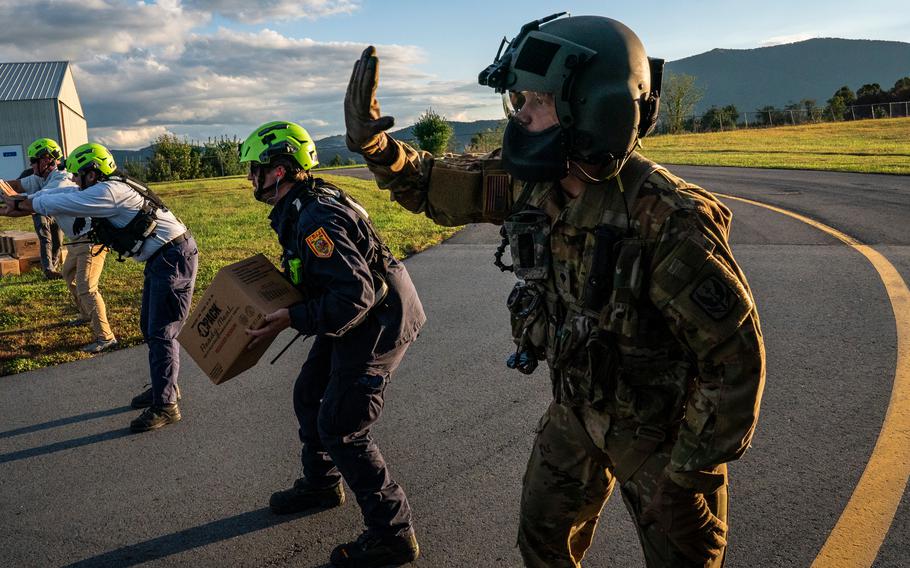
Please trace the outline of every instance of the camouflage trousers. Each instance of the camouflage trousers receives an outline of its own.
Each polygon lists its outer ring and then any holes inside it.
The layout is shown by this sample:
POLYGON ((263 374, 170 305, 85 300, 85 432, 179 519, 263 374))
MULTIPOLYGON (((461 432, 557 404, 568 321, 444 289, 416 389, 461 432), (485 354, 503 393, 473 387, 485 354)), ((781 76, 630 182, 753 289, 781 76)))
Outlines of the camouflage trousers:
MULTIPOLYGON (((640 526, 638 520, 641 513, 649 504, 669 459, 672 441, 652 442, 638 458, 633 457, 641 450, 641 439, 634 428, 610 422, 608 416, 603 416, 601 433, 586 419, 584 427, 572 408, 553 402, 538 424, 535 442, 523 481, 518 542, 525 565, 532 568, 578 568, 592 541, 601 512, 617 482, 624 502, 635 524, 648 568, 722 568, 725 554, 706 564, 693 563, 682 554, 657 525, 640 526), (596 445, 606 452, 595 460, 590 433, 600 439, 596 445)), ((714 493, 705 496, 709 507, 718 518, 727 522, 727 486, 723 486, 714 493)), ((715 472, 726 474, 726 466, 721 464, 715 472)))

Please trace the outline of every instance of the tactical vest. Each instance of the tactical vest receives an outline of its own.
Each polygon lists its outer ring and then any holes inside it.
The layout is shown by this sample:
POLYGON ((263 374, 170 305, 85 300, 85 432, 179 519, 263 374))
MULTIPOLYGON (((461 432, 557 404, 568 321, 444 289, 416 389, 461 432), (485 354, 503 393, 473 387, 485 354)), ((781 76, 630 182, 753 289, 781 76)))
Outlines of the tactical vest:
POLYGON ((157 225, 156 215, 157 211, 169 211, 162 200, 148 188, 125 176, 114 176, 106 179, 123 183, 143 198, 143 205, 126 226, 120 228, 116 227, 108 218, 92 218, 92 227, 87 237, 95 244, 102 245, 103 249, 112 250, 118 254, 118 261, 123 262, 125 258, 136 256, 141 250, 146 240, 153 235, 157 225))
POLYGON ((654 241, 642 238, 639 222, 630 211, 644 182, 656 172, 667 173, 659 166, 634 154, 610 187, 586 189, 595 207, 582 212, 553 204, 563 195, 558 187, 534 186, 522 209, 508 218, 503 227, 511 252, 515 274, 520 279, 509 298, 513 335, 517 349, 509 364, 526 372, 533 371, 537 359, 546 359, 551 370, 555 400, 568 404, 587 405, 640 422, 653 424, 678 420, 691 372, 689 362, 661 314, 648 297, 648 277, 654 241), (625 206, 615 207, 618 199, 625 206))
MULTIPOLYGON (((389 267, 394 260, 394 256, 379 236, 365 208, 340 188, 320 178, 316 178, 307 184, 303 191, 292 202, 293 217, 289 220, 296 229, 300 213, 311 200, 320 197, 326 197, 353 211, 364 223, 370 235, 371 247, 366 259, 373 279, 375 298, 374 305, 379 304, 388 295, 387 272, 389 267)), ((298 251, 285 248, 281 258, 282 268, 287 279, 306 296, 307 290, 301 271, 301 258, 298 251)))

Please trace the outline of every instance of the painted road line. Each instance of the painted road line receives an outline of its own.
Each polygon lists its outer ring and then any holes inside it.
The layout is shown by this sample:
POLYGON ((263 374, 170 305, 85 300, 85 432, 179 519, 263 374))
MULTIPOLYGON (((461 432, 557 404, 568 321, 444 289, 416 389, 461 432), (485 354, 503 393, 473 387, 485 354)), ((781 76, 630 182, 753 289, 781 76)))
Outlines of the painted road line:
POLYGON ((865 256, 878 273, 884 285, 893 309, 897 335, 897 359, 891 397, 879 435, 869 460, 844 510, 813 563, 811 568, 825 568, 868 567, 872 565, 892 523, 910 475, 910 291, 900 274, 884 256, 856 239, 818 221, 775 206, 735 196, 715 194, 719 197, 739 201, 771 210, 803 222, 833 236, 865 256))

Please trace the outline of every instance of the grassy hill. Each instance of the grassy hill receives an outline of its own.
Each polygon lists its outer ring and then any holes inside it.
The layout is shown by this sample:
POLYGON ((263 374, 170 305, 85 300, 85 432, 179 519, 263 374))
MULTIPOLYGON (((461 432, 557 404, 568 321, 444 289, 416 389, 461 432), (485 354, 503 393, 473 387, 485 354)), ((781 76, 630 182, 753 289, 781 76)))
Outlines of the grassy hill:
POLYGON ((643 154, 660 163, 821 170, 869 173, 886 173, 910 175, 910 119, 898 118, 741 130, 710 133, 654 136, 644 140, 643 154))
POLYGON ((890 41, 817 38, 794 43, 753 49, 718 49, 667 63, 666 68, 669 72, 694 75, 705 93, 695 112, 699 113, 714 105, 721 106, 733 104, 741 111, 751 111, 767 105, 778 107, 807 98, 816 100, 822 107, 838 88, 846 84, 854 91, 864 84, 878 83, 886 90, 892 87, 897 80, 910 74, 910 43, 890 41))

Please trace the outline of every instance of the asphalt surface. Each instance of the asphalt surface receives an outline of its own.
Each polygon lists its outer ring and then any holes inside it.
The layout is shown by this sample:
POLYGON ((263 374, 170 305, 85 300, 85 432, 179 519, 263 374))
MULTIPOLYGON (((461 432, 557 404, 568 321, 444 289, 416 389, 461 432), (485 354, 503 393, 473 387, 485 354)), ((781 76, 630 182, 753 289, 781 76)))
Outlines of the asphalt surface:
MULTIPOLYGON (((360 512, 352 499, 338 510, 276 518, 266 508, 270 492, 289 486, 300 473, 299 448, 290 396, 294 378, 310 343, 297 342, 273 367, 266 362, 292 337, 286 332, 255 369, 215 387, 186 356, 181 373, 183 422, 156 432, 131 436, 125 426, 136 413, 126 405, 147 383, 146 349, 141 346, 54 368, 0 378, 0 566, 323 566, 334 544, 359 534, 360 512)), ((748 276, 760 310, 768 357, 768 377, 760 422, 750 452, 731 467, 731 527, 728 566, 767 567, 810 566, 841 513, 871 453, 887 407, 894 374, 896 341, 894 317, 882 284, 872 266, 858 253, 811 227, 765 209, 729 200, 735 215, 732 236, 735 254, 748 276)), ((384 414, 374 432, 397 480, 405 487, 414 510, 422 554, 415 567, 521 566, 515 542, 518 495, 535 425, 550 400, 545 368, 528 377, 503 367, 511 346, 504 300, 514 280, 490 265, 498 231, 490 226, 471 226, 440 246, 407 260, 430 319, 389 388, 384 414)), ((813 217, 876 247, 910 282, 910 177, 679 166, 672 171, 711 190, 770 203, 813 217)), ((644 566, 634 530, 617 494, 608 504, 585 566, 644 566)), ((910 499, 905 494, 874 567, 910 566, 910 499)))

